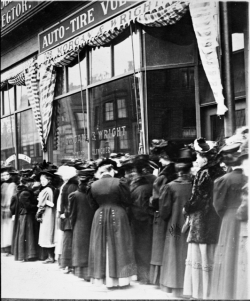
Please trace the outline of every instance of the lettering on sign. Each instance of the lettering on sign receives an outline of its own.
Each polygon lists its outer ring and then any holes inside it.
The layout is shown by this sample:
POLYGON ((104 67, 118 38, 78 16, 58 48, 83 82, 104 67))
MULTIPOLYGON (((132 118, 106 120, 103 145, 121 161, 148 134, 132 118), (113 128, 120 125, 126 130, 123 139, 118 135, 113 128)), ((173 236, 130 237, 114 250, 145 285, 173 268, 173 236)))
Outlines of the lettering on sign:
MULTIPOLYGON (((31 163, 31 158, 26 155, 22 154, 18 154, 18 159, 21 159, 29 163, 31 163)), ((13 162, 16 158, 16 155, 14 155, 16 154, 12 155, 6 159, 5 164, 6 165, 8 165, 12 160, 13 162)))
MULTIPOLYGON (((39 35, 39 47, 40 53, 47 51, 52 48, 85 31, 95 26, 118 13, 123 11, 129 7, 130 7, 139 3, 136 1, 117 1, 114 0, 110 1, 96 1, 84 7, 69 17, 61 21, 50 29, 46 30, 39 35)), ((73 42, 70 47, 77 46, 73 42)))
POLYGON ((12 24, 29 11, 37 5, 40 3, 37 1, 28 1, 24 0, 20 1, 15 1, 11 0, 13 1, 1 1, 1 28, 4 29, 8 26, 12 24))

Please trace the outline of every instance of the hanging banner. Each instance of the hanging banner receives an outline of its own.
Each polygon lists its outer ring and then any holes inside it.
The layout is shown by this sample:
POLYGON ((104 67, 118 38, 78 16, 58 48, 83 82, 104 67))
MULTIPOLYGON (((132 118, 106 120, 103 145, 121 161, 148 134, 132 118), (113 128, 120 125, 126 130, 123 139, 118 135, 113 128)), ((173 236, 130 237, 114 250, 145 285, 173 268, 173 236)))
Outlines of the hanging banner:
POLYGON ((133 21, 138 17, 146 13, 163 6, 171 1, 162 0, 160 1, 152 0, 148 1, 128 10, 108 21, 88 31, 83 33, 64 43, 54 48, 39 55, 38 60, 39 65, 49 60, 63 55, 73 50, 77 50, 79 47, 83 47, 88 41, 101 35, 105 32, 111 31, 115 28, 119 29, 120 27, 128 25, 132 21, 133 21))
POLYGON ((222 93, 223 88, 221 82, 221 78, 219 64, 216 49, 218 45, 217 37, 218 27, 218 3, 210 1, 211 2, 200 2, 200 0, 192 0, 189 5, 191 17, 192 17, 193 26, 196 36, 200 55, 203 67, 209 83, 213 92, 214 97, 217 104, 217 115, 224 115, 228 109, 224 104, 224 97, 222 93))

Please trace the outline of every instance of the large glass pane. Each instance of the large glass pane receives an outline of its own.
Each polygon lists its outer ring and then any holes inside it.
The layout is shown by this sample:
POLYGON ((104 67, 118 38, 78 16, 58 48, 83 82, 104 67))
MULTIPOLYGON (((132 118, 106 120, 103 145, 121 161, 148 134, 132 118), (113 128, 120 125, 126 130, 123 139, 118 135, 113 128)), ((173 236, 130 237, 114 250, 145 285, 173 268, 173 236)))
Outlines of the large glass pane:
POLYGON ((64 160, 77 159, 88 159, 88 142, 86 141, 87 129, 87 123, 86 100, 86 92, 83 92, 83 100, 81 98, 81 93, 77 93, 57 101, 56 105, 58 108, 58 113, 56 117, 58 126, 54 134, 54 136, 58 134, 57 142, 54 148, 53 155, 53 162, 58 165, 62 164, 64 160), (84 114, 83 115, 82 102, 83 101, 84 110, 84 114))
POLYGON ((9 158, 15 154, 14 144, 15 136, 15 127, 14 118, 13 114, 10 118, 10 116, 1 119, 1 164, 5 165, 7 159, 11 160, 10 163, 11 165, 15 166, 15 157, 9 158))
MULTIPOLYGON (((92 151, 91 155, 93 159, 104 157, 108 158, 110 154, 114 152, 116 153, 120 152, 133 154, 137 154, 139 145, 138 132, 138 128, 135 99, 134 84, 133 76, 129 76, 94 88, 91 90, 90 103, 91 129, 92 151)), ((137 90, 137 102, 139 99, 139 95, 137 90)))
POLYGON ((194 74, 194 70, 193 66, 188 68, 169 69, 165 70, 151 71, 147 73, 147 87, 148 109, 148 123, 149 139, 150 143, 154 139, 161 139, 172 140, 184 143, 192 142, 196 136, 196 124, 195 101, 194 74))
POLYGON ((87 78, 86 63, 86 59, 83 59, 80 63, 80 67, 79 69, 79 64, 76 64, 76 65, 72 67, 68 67, 68 89, 69 91, 73 91, 77 89, 81 88, 81 78, 82 80, 82 87, 86 87, 87 83, 87 78))
POLYGON ((55 97, 63 94, 66 93, 66 89, 65 72, 65 68, 63 67, 59 67, 57 68, 56 69, 56 78, 55 93, 55 97))
POLYGON ((101 48, 96 48, 92 50, 91 70, 91 82, 94 83, 111 77, 111 52, 110 47, 99 47, 101 48))
POLYGON ((18 122, 18 146, 19 168, 22 169, 30 168, 35 162, 42 162, 42 154, 41 145, 37 128, 35 122, 32 110, 28 110, 17 114, 18 122))
POLYGON ((133 70, 133 66, 134 62, 133 62, 135 59, 135 67, 138 68, 139 66, 139 57, 138 38, 138 34, 133 33, 134 58, 133 59, 133 54, 132 41, 129 28, 128 28, 119 36, 114 40, 114 74, 117 75, 123 74, 125 73, 133 70))
POLYGON ((181 28, 179 22, 176 24, 171 26, 161 27, 144 27, 145 32, 144 37, 145 35, 146 58, 146 62, 147 66, 168 65, 178 64, 185 63, 194 63, 194 54, 195 38, 192 26, 183 23, 181 28))
POLYGON ((244 51, 240 50, 238 51, 233 53, 232 57, 233 67, 234 83, 235 97, 244 96, 246 95, 246 91, 245 84, 246 84, 245 79, 245 68, 244 51))
POLYGON ((17 110, 23 109, 28 107, 29 105, 27 90, 27 87, 25 86, 16 86, 16 90, 17 104, 17 110))
POLYGON ((9 115, 9 114, 14 112, 14 87, 12 87, 12 88, 6 91, 4 91, 4 105, 3 112, 4 110, 4 115, 9 115))

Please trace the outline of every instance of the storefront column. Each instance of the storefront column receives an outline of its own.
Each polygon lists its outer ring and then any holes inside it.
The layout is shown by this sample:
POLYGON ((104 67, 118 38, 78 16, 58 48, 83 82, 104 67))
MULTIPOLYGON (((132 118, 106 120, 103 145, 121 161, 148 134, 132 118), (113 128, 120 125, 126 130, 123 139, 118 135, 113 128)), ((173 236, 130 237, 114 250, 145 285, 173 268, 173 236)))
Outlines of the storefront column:
POLYGON ((246 123, 248 126, 248 108, 249 90, 249 16, 249 3, 248 5, 246 15, 246 26, 244 29, 244 52, 245 70, 245 78, 246 96, 246 110, 245 108, 246 123))
POLYGON ((230 136, 234 134, 235 128, 235 104, 234 85, 233 80, 232 59, 231 61, 232 53, 232 38, 231 25, 228 6, 228 2, 220 2, 221 20, 221 32, 222 40, 221 38, 222 48, 222 67, 223 75, 224 83, 223 81, 225 100, 228 110, 225 114, 224 122, 225 130, 225 137, 230 136))

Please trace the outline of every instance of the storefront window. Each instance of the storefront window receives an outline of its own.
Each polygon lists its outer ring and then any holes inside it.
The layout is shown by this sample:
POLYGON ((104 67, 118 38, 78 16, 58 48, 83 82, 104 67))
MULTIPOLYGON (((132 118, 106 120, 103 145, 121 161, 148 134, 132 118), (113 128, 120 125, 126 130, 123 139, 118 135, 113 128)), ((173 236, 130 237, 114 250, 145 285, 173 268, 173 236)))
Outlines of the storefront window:
MULTIPOLYGON (((5 164, 7 159, 11 159, 10 157, 15 154, 14 144, 15 138, 15 128, 14 117, 13 115, 1 119, 1 164, 5 164)), ((14 166, 15 164, 15 158, 13 158, 10 163, 10 164, 14 166)))
POLYGON ((192 28, 191 27, 183 28, 179 31, 174 27, 178 25, 172 25, 174 26, 145 28, 145 35, 146 57, 146 62, 147 66, 168 65, 190 63, 194 63, 194 49, 195 41, 192 28))
POLYGON ((115 76, 118 75, 126 73, 133 70, 133 62, 132 45, 131 36, 129 35, 126 39, 119 43, 114 45, 114 70, 115 76))
POLYGON ((87 78, 86 63, 86 59, 83 59, 80 63, 80 69, 78 63, 72 67, 68 67, 67 69, 68 71, 68 91, 73 91, 77 89, 81 88, 81 78, 82 80, 82 87, 86 87, 87 83, 87 78))
POLYGON ((102 47, 98 48, 92 49, 91 70, 91 82, 93 83, 110 78, 111 76, 111 48, 109 47, 102 47))
POLYGON ((6 91, 4 91, 4 104, 3 109, 4 115, 9 115, 9 114, 14 112, 15 108, 14 101, 15 94, 14 87, 12 87, 12 88, 6 91))
POLYGON ((17 114, 18 130, 18 147, 19 165, 19 169, 26 168, 30 168, 33 163, 42 161, 42 153, 40 140, 37 128, 35 122, 32 110, 28 110, 17 114))
POLYGON ((63 94, 66 93, 66 89, 65 72, 65 68, 63 67, 59 67, 57 68, 56 69, 56 78, 55 93, 55 97, 63 94))
POLYGON ((240 50, 238 51, 233 53, 232 57, 233 67, 234 83, 235 97, 244 96, 246 95, 245 80, 245 68, 244 55, 244 51, 240 50))
POLYGON ((58 165, 62 164, 63 160, 69 160, 78 158, 83 159, 88 159, 88 142, 86 141, 87 129, 87 122, 86 99, 86 93, 84 90, 83 95, 83 99, 81 99, 81 93, 77 93, 67 97, 61 99, 56 101, 56 104, 58 107, 57 121, 58 127, 55 131, 54 135, 58 134, 57 144, 53 152, 53 162, 58 165), (83 102, 83 108, 81 107, 83 102))
POLYGON ((16 88, 17 110, 23 109, 28 107, 29 105, 28 97, 27 93, 27 89, 26 86, 16 86, 16 88))
POLYGON ((196 136, 196 124, 195 101, 194 74, 194 70, 193 66, 188 68, 169 69, 163 70, 151 71, 147 73, 147 87, 148 109, 148 116, 149 124, 148 122, 149 141, 156 139, 162 139, 186 142, 193 141, 196 136))
POLYGON ((136 108, 135 102, 134 81, 133 76, 129 76, 91 89, 90 97, 91 137, 91 142, 92 150, 91 157, 95 159, 103 157, 109 158, 110 153, 116 152, 115 153, 121 152, 133 154, 137 154, 139 145, 136 108))

